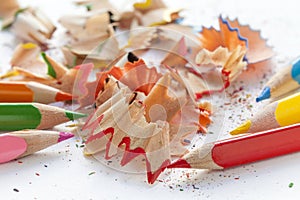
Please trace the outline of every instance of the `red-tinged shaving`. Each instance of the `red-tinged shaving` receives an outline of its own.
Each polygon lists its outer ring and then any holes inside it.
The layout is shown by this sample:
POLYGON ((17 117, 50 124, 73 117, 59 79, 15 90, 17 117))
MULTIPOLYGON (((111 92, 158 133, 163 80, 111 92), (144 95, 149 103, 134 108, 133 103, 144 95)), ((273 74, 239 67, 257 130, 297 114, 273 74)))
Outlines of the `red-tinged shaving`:
POLYGON ((229 81, 226 85, 228 85, 226 88, 225 85, 219 90, 206 90, 199 93, 195 93, 196 99, 198 100, 202 98, 204 96, 206 96, 211 95, 215 93, 220 93, 224 91, 229 85, 229 81))
POLYGON ((245 55, 246 51, 242 46, 238 46, 237 48, 231 51, 223 47, 219 47, 212 52, 205 50, 200 51, 195 61, 199 64, 198 68, 204 68, 208 66, 212 69, 205 73, 201 74, 194 70, 190 72, 197 76, 203 79, 206 83, 202 91, 201 90, 195 91, 197 98, 199 98, 206 94, 210 94, 218 92, 221 92, 231 85, 229 84, 236 79, 242 72, 246 66, 247 63, 243 60, 245 55), (216 83, 218 83, 218 87, 212 87, 216 83), (215 80, 215 83, 213 81, 211 80, 215 80), (217 82, 220 81, 220 83, 217 82))
POLYGON ((102 137, 110 133, 113 133, 114 131, 112 127, 111 127, 109 128, 108 128, 104 130, 92 135, 87 139, 85 143, 88 144, 93 141, 102 137))
POLYGON ((153 184, 161 173, 165 170, 170 163, 170 160, 165 160, 161 165, 156 171, 152 172, 151 168, 151 164, 148 159, 147 156, 147 154, 144 149, 139 147, 134 149, 130 149, 130 139, 129 137, 125 137, 119 145, 120 146, 124 144, 125 144, 125 149, 122 160, 121 161, 121 165, 124 166, 127 164, 136 157, 140 155, 143 155, 145 159, 147 172, 147 176, 148 182, 149 184, 153 184))
MULTIPOLYGON (((156 171, 152 172, 151 168, 151 164, 148 159, 146 151, 143 148, 139 147, 132 149, 130 147, 130 143, 131 139, 128 137, 124 137, 120 143, 119 143, 118 147, 125 145, 125 150, 121 161, 121 165, 124 166, 127 164, 136 157, 140 155, 144 156, 146 163, 147 176, 148 182, 149 184, 153 184, 158 177, 167 167, 170 163, 171 161, 166 159, 156 171)), ((93 141, 101 138, 107 135, 111 134, 106 145, 105 159, 109 159, 113 156, 109 156, 109 151, 111 143, 114 133, 114 127, 110 127, 108 128, 93 135, 92 135, 87 139, 86 144, 88 144, 93 141)), ((96 122, 95 124, 94 122, 92 126, 95 126, 96 122)))
POLYGON ((94 64, 92 63, 86 63, 88 64, 83 64, 75 67, 74 69, 78 70, 77 74, 76 75, 76 81, 74 83, 74 88, 79 89, 74 92, 81 96, 87 93, 86 83, 87 83, 88 78, 94 67, 94 64))
POLYGON ((230 72, 228 72, 222 71, 223 77, 223 87, 219 88, 221 89, 215 90, 205 90, 199 93, 195 93, 196 99, 198 100, 202 98, 204 96, 212 95, 212 94, 216 93, 220 93, 224 91, 226 91, 224 90, 230 86, 229 76, 230 72))
POLYGON ((260 32, 252 30, 249 26, 241 26, 237 20, 232 21, 227 18, 225 19, 220 16, 219 19, 220 32, 213 28, 203 28, 200 40, 201 40, 203 49, 202 48, 196 57, 196 63, 201 67, 209 66, 222 67, 221 71, 223 82, 223 86, 209 91, 207 86, 203 91, 195 91, 197 99, 201 98, 202 96, 216 92, 221 92, 231 85, 229 84, 234 81, 242 72, 246 67, 248 63, 256 63, 271 58, 273 52, 271 48, 266 45, 266 41, 260 37, 260 32))
POLYGON ((113 139, 114 129, 113 127, 110 127, 106 129, 90 136, 86 142, 86 144, 90 144, 89 143, 94 141, 95 140, 102 138, 104 136, 106 136, 110 134, 112 135, 110 136, 106 145, 106 148, 105 159, 107 159, 107 160, 111 158, 113 156, 109 156, 109 151, 112 139, 113 139))
POLYGON ((94 131, 97 127, 97 126, 102 120, 104 116, 105 115, 100 115, 100 116, 96 118, 97 119, 90 123, 89 125, 90 120, 92 119, 95 114, 97 110, 95 110, 94 113, 91 114, 82 128, 82 130, 91 129, 91 133, 95 132, 94 131))
POLYGON ((137 156, 140 155, 144 156, 146 161, 146 167, 149 183, 153 183, 158 176, 166 167, 170 163, 169 136, 169 126, 166 122, 148 123, 144 117, 144 105, 135 101, 128 105, 128 100, 124 95, 113 107, 109 107, 110 103, 107 102, 101 105, 95 112, 92 117, 88 119, 83 129, 84 130, 88 129, 90 135, 87 139, 85 147, 85 153, 89 156, 101 151, 105 151, 105 159, 109 159, 116 155, 118 149, 122 149, 124 151, 121 165, 125 165, 137 156), (118 112, 118 116, 114 115, 116 110, 118 112))
POLYGON ((114 66, 110 70, 98 73, 98 83, 93 83, 96 90, 97 86, 99 90, 98 98, 101 99, 101 93, 104 100, 100 101, 94 114, 87 121, 82 130, 89 129, 85 147, 85 155, 92 155, 102 151, 105 153, 104 159, 110 159, 118 153, 120 148, 123 153, 120 165, 124 166, 140 155, 144 157, 146 162, 147 178, 150 184, 154 183, 157 178, 171 162, 171 155, 181 156, 187 151, 182 141, 198 131, 207 132, 207 126, 210 122, 208 112, 203 110, 201 115, 193 96, 193 93, 178 73, 174 70, 167 66, 165 68, 170 70, 163 75, 157 72, 156 67, 148 68, 142 58, 132 62, 128 62, 121 68, 114 66), (162 109, 150 115, 148 109, 154 105, 162 105, 162 109), (141 99, 130 100, 133 91, 143 92, 141 99), (165 119, 156 114, 165 109, 168 114, 165 119), (114 86, 118 85, 119 92, 115 93, 110 91, 110 84, 114 86), (125 86, 127 89, 122 92, 120 89, 125 86), (115 77, 110 73, 116 72, 115 77), (141 81, 147 80, 145 84, 141 81), (159 96, 160 100, 156 101, 159 96), (151 79, 147 79, 148 75, 151 79), (180 122, 180 126, 176 125, 180 122), (135 126, 139 127, 137 130, 135 126))
MULTIPOLYGON (((153 184, 161 173, 165 170, 170 163, 169 159, 168 161, 167 159, 166 161, 164 161, 160 167, 159 169, 152 173, 153 172, 149 171, 147 172, 148 182, 149 184, 153 184)), ((148 169, 152 168, 150 166, 150 162, 146 159, 147 170, 148 169)))

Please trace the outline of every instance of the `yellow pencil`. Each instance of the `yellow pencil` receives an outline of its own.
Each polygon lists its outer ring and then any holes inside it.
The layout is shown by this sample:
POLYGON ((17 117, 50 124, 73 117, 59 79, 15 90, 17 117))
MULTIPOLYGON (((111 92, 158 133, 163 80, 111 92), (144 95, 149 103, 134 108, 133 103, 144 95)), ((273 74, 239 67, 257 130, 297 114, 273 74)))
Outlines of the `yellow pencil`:
POLYGON ((300 123, 300 92, 290 96, 269 104, 263 109, 255 115, 254 115, 252 119, 248 120, 243 124, 230 132, 231 135, 235 135, 245 133, 250 133, 262 131, 271 129, 290 125, 300 123))

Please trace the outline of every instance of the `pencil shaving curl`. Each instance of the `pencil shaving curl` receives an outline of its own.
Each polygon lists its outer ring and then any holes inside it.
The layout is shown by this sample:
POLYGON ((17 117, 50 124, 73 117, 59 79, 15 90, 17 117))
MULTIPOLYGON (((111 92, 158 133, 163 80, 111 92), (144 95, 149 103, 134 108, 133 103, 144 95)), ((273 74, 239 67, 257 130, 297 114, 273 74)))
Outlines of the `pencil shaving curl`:
POLYGON ((148 175, 148 181, 152 184, 153 177, 159 171, 164 169, 171 160, 171 156, 179 156, 187 152, 184 142, 185 138, 190 138, 196 133, 199 128, 199 121, 200 111, 194 101, 184 83, 177 72, 168 67, 167 73, 161 74, 157 73, 155 68, 148 68, 142 59, 132 62, 126 62, 124 66, 120 68, 115 67, 108 71, 103 73, 104 77, 99 79, 101 86, 96 101, 97 108, 88 120, 82 130, 87 131, 85 153, 93 155, 105 150, 105 158, 109 159, 117 154, 119 147, 123 152, 123 157, 121 161, 121 165, 127 164, 130 160, 139 155, 145 156, 148 175), (141 79, 139 75, 144 75, 146 79, 141 79), (159 131, 155 127, 160 127, 159 131), (147 82, 140 82, 142 80, 147 82), (144 131, 139 132, 140 129, 144 131))
POLYGON ((87 81, 88 76, 93 68, 93 64, 83 64, 71 69, 66 68, 65 66, 55 60, 50 56, 46 54, 43 59, 40 58, 41 50, 37 45, 30 43, 21 44, 16 47, 14 54, 11 60, 12 69, 6 77, 4 74, 5 79, 13 80, 18 81, 33 81, 48 85, 68 93, 73 93, 74 96, 79 96, 85 93, 86 91, 85 85, 87 81), (49 70, 53 71, 50 76, 49 70), (75 91, 73 91, 74 88, 79 88, 75 91))
POLYGON ((30 7, 19 10, 14 16, 14 17, 11 22, 7 22, 6 26, 10 26, 13 33, 24 41, 27 42, 32 42, 36 43, 42 47, 45 48, 47 47, 49 40, 52 36, 56 28, 49 18, 39 9, 37 8, 33 8, 30 7))

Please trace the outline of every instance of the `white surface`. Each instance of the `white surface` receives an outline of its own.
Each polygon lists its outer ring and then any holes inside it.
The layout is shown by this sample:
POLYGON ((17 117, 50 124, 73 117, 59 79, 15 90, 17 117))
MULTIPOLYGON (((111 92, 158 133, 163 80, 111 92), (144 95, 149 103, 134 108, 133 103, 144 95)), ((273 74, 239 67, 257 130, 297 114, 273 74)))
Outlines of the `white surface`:
MULTIPOLYGON (((0 199, 110 199, 203 199, 252 199, 297 199, 300 195, 300 153, 298 153, 222 171, 210 172, 203 170, 167 170, 159 177, 159 181, 152 186, 145 183, 145 175, 127 174, 110 169, 93 159, 84 157, 80 148, 75 146, 81 144, 77 137, 31 156, 16 161, 0 165, 0 199), (293 187, 289 188, 291 182, 295 183, 293 187), (14 192, 14 187, 20 192, 14 192), (96 172, 90 176, 90 172, 96 172)), ((300 33, 299 22, 300 14, 298 10, 297 1, 250 1, 246 2, 237 0, 211 0, 203 1, 187 0, 183 1, 179 0, 173 1, 169 0, 169 4, 175 7, 185 7, 186 23, 206 26, 217 25, 217 18, 220 14, 234 18, 238 17, 242 24, 249 24, 255 29, 260 29, 264 37, 268 38, 269 44, 274 46, 276 53, 274 68, 280 67, 299 54, 300 50, 300 33)), ((254 104, 255 96, 261 88, 266 79, 260 80, 264 74, 270 75, 272 70, 266 69, 259 73, 257 68, 250 68, 231 87, 227 93, 228 97, 224 102, 224 109, 226 113, 222 135, 228 138, 227 131, 250 116, 253 112, 264 104, 254 104), (237 98, 228 98, 240 86, 244 87, 243 91, 239 92, 237 98)), ((73 7, 69 1, 51 0, 53 1, 23 0, 22 5, 33 5, 41 7, 45 13, 55 20, 64 13, 68 13, 73 7)), ((0 37, 0 73, 7 63, 12 52, 12 48, 16 43, 15 38, 8 33, 1 32, 0 37)))

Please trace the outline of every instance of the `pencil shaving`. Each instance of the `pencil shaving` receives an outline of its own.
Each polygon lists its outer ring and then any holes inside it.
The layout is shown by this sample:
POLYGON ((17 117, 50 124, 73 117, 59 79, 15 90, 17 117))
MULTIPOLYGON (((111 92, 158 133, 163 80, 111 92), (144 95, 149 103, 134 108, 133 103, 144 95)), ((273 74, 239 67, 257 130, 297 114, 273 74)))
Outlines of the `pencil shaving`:
POLYGON ((152 10, 160 9, 162 8, 166 8, 166 6, 164 2, 160 0, 146 0, 145 2, 135 3, 134 2, 133 6, 135 10, 140 12, 142 13, 146 13, 152 10))
POLYGON ((24 41, 27 41, 34 42, 42 46, 46 46, 48 45, 48 41, 52 36, 56 28, 47 16, 40 10, 36 8, 32 8, 31 7, 20 10, 17 14, 16 14, 14 19, 11 23, 11 28, 12 32, 14 32, 16 36, 20 38, 24 41))
POLYGON ((161 120, 170 122, 175 115, 180 110, 181 106, 180 104, 186 102, 181 102, 179 101, 183 98, 179 97, 171 97, 168 92, 171 80, 171 78, 169 74, 165 74, 157 83, 154 87, 153 89, 146 98, 144 102, 146 107, 145 112, 146 110, 146 119, 149 123, 150 121, 154 122, 158 120, 161 120), (159 105, 156 110, 156 105, 159 105))
POLYGON ((9 76, 2 76, 7 77, 12 80, 21 81, 33 81, 48 85, 68 93, 72 93, 77 96, 86 93, 85 85, 89 74, 93 68, 93 64, 84 64, 71 69, 67 68, 60 63, 54 60, 53 58, 46 54, 42 53, 44 62, 39 57, 40 53, 40 48, 36 45, 29 43, 25 44, 20 44, 16 49, 11 61, 12 66, 16 66, 11 69, 17 73, 12 74, 9 76), (77 90, 72 90, 76 86, 77 90), (76 79, 81 80, 76 82, 75 81, 76 79))
POLYGON ((67 30, 67 31, 75 40, 80 41, 85 41, 90 40, 96 38, 103 38, 103 41, 104 40, 110 36, 109 31, 109 27, 112 23, 110 22, 112 21, 111 16, 112 14, 108 12, 103 12, 99 12, 87 13, 83 14, 73 15, 68 15, 61 17, 59 21, 67 30), (101 24, 101 26, 98 25, 101 24))
MULTIPOLYGON (((83 130, 88 131, 86 147, 84 153, 87 155, 92 155, 105 150, 107 160, 117 154, 119 147, 125 152, 120 165, 124 165, 131 161, 134 157, 140 154, 147 156, 145 161, 150 163, 151 169, 147 168, 149 184, 153 182, 155 177, 163 170, 170 161, 169 155, 180 156, 188 151, 186 145, 185 141, 192 138, 197 131, 206 131, 207 121, 203 121, 203 115, 195 103, 193 93, 177 71, 165 65, 166 72, 163 74, 158 73, 154 67, 148 68, 143 60, 132 53, 127 54, 127 63, 120 60, 119 64, 124 63, 121 67, 114 66, 110 70, 98 73, 96 82, 87 83, 90 91, 96 91, 96 104, 97 108, 95 112, 85 124, 83 130), (158 134, 154 127, 159 127, 165 123, 162 134, 158 134), (144 131, 142 134, 137 130, 132 129, 131 126, 141 126, 144 131), (156 152, 168 156, 160 158, 156 152), (150 138, 146 139, 140 139, 146 136, 150 138)), ((209 107, 207 102, 205 107, 209 107)), ((93 95, 86 95, 89 97, 93 95)))
MULTIPOLYGON (((203 96, 201 95, 208 92, 211 93, 221 91, 228 87, 242 72, 246 68, 247 64, 244 60, 245 55, 246 51, 243 47, 239 46, 230 52, 227 48, 219 47, 215 50, 211 52, 205 49, 203 49, 197 54, 195 62, 199 65, 199 68, 208 68, 206 72, 201 74, 202 78, 205 78, 205 83, 201 83, 202 87, 198 87, 197 91, 194 92, 199 96, 203 96), (214 85, 222 80, 224 84, 217 84, 218 86, 214 88, 214 85), (219 76, 219 81, 215 79, 219 76)), ((195 75, 189 74, 189 77, 193 77, 195 75)))
MULTIPOLYGON (((123 52, 119 47, 118 41, 113 37, 107 40, 107 36, 101 37, 101 36, 93 39, 89 39, 85 41, 77 41, 72 43, 67 46, 62 47, 62 51, 67 65, 71 67, 75 66, 84 62, 93 62, 96 68, 104 68, 123 52)), ((109 36, 111 36, 111 32, 109 36)))
POLYGON ((3 17, 4 19, 4 20, 8 18, 13 16, 20 8, 19 4, 17 0, 9 0, 5 1, 1 1, 0 4, 0 17, 3 17))
POLYGON ((111 3, 109 0, 76 0, 75 3, 80 6, 85 6, 89 12, 110 11, 114 13, 114 14, 118 14, 119 12, 111 3))
POLYGON ((178 9, 160 8, 162 9, 158 9, 152 10, 150 11, 145 14, 137 15, 137 20, 139 25, 142 26, 153 26, 164 25, 175 22, 177 20, 181 18, 179 14, 182 10, 183 9, 178 9))
POLYGON ((40 54, 41 50, 41 48, 37 45, 33 43, 27 43, 23 44, 19 44, 16 48, 11 59, 10 63, 12 67, 20 67, 26 70, 31 71, 37 74, 46 74, 47 72, 43 62, 39 59, 38 58, 40 54))
POLYGON ((185 60, 185 56, 188 52, 187 46, 186 46, 184 37, 182 37, 171 49, 161 62, 163 64, 173 67, 184 67, 187 63, 188 62, 186 58, 185 60))
POLYGON ((158 36, 157 29, 135 29, 131 31, 130 32, 130 38, 129 36, 127 47, 134 49, 142 49, 146 48, 150 46, 153 40, 155 40, 158 36))
MULTIPOLYGON (((170 163, 170 155, 168 146, 169 142, 168 134, 168 124, 163 122, 153 123, 148 123, 143 116, 143 107, 141 103, 135 101, 129 105, 124 96, 123 98, 113 104, 113 106, 101 113, 95 113, 96 116, 103 116, 98 126, 101 127, 100 131, 94 130, 94 134, 87 139, 85 152, 89 154, 104 150, 103 147, 107 144, 106 154, 106 158, 109 158, 117 154, 119 148, 125 150, 121 161, 121 165, 125 165, 137 156, 144 155, 147 163, 147 172, 153 173, 161 168, 166 161, 170 163), (116 111, 119 114, 116 116, 116 111)), ((102 110, 101 106, 97 109, 102 110)), ((149 174, 148 179, 149 181, 149 174)))
POLYGON ((171 9, 167 7, 166 6, 162 1, 158 0, 151 0, 144 2, 140 3, 136 3, 133 5, 134 9, 133 11, 126 11, 120 14, 120 20, 119 18, 120 27, 124 29, 132 29, 137 27, 138 26, 144 26, 142 27, 164 25, 171 23, 173 23, 182 18, 179 14, 182 10, 183 9, 171 9))
POLYGON ((126 86, 125 86, 120 82, 112 76, 110 76, 110 77, 106 79, 103 89, 98 93, 96 100, 96 107, 98 107, 108 100, 109 99, 113 97, 115 98, 116 97, 115 95, 122 91, 122 93, 131 93, 131 90, 126 86))
POLYGON ((114 66, 110 69, 106 71, 96 73, 96 78, 97 78, 94 82, 90 82, 86 85, 88 93, 79 100, 82 107, 92 104, 99 93, 103 90, 105 82, 109 75, 120 81, 120 83, 124 84, 129 87, 133 91, 137 91, 145 93, 147 95, 152 88, 155 83, 161 76, 154 67, 150 68, 146 66, 145 62, 141 58, 137 61, 132 62, 126 62, 124 66, 114 66))
POLYGON ((236 46, 240 46, 247 49, 246 56, 248 63, 256 63, 271 58, 274 54, 271 47, 266 44, 266 40, 262 39, 259 31, 255 31, 251 29, 249 25, 240 25, 237 19, 233 21, 227 18, 223 18, 220 15, 219 20, 220 32, 213 28, 203 28, 200 38, 202 45, 202 47, 210 51, 214 51, 216 49, 220 46, 226 47, 230 52, 238 47, 236 46))
POLYGON ((238 29, 240 33, 243 37, 247 38, 247 43, 248 45, 246 57, 249 63, 257 63, 271 58, 274 54, 274 52, 272 48, 267 44, 267 40, 261 37, 261 32, 258 30, 254 30, 248 25, 241 25, 238 20, 239 19, 232 20, 228 20, 230 19, 226 18, 231 27, 238 28, 238 29))

